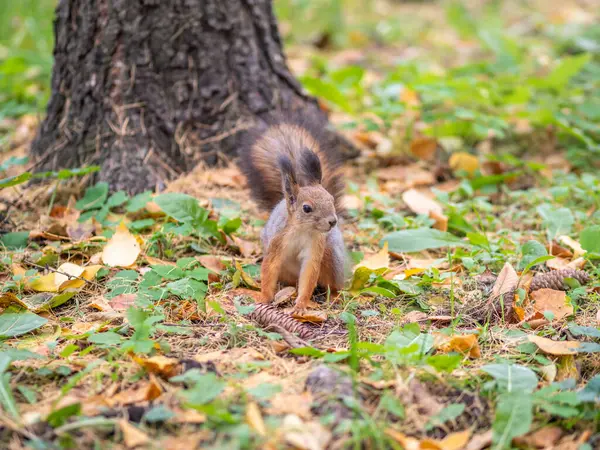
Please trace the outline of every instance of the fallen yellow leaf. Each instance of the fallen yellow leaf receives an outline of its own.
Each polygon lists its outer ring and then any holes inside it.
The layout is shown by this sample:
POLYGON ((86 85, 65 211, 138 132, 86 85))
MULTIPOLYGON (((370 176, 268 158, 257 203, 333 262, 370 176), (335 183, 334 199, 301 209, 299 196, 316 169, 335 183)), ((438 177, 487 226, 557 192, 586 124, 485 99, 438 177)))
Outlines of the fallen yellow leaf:
POLYGON ((406 87, 404 87, 401 92, 400 95, 400 100, 408 105, 414 106, 418 106, 420 103, 419 97, 416 91, 413 90, 406 87))
POLYGON ((246 412, 246 421, 250 428, 255 431, 258 435, 262 436, 266 436, 267 432, 265 424, 262 415, 258 406, 255 402, 251 402, 247 405, 246 412))
POLYGON ((449 338, 443 334, 436 333, 436 339, 438 339, 438 349, 443 352, 449 352, 453 351, 467 355, 472 358, 479 358, 481 355, 478 343, 477 336, 473 334, 465 335, 456 335, 449 338))
POLYGON ((254 279, 248 274, 244 271, 242 267, 240 262, 237 259, 235 262, 235 266, 237 270, 239 272, 242 279, 247 285, 253 288, 258 289, 260 288, 254 279))
POLYGON ((84 272, 84 268, 76 264, 67 262, 60 265, 58 268, 54 278, 56 288, 59 289, 63 283, 65 283, 73 279, 73 277, 78 277, 84 272))
POLYGON ((471 438, 471 430, 466 430, 461 432, 451 433, 442 440, 424 439, 420 444, 420 449, 425 450, 463 450, 471 438))
POLYGON ((55 280, 55 272, 51 272, 45 275, 37 277, 30 281, 25 283, 26 287, 32 290, 40 292, 57 292, 58 290, 55 280))
POLYGON ((80 274, 78 279, 74 279, 68 280, 59 285, 58 291, 61 292, 67 289, 78 289, 84 286, 86 280, 91 281, 95 277, 97 272, 104 266, 101 265, 92 265, 83 268, 83 272, 80 274))
POLYGON ((389 268, 390 258, 389 260, 388 242, 386 241, 383 247, 380 251, 375 254, 370 256, 359 263, 356 267, 364 267, 373 270, 384 268, 389 268))
POLYGON ((141 251, 141 239, 136 237, 131 234, 123 222, 117 228, 115 233, 104 248, 102 255, 102 259, 105 264, 111 267, 131 267, 136 261, 141 251))
POLYGON ((119 425, 123 434, 124 443, 127 448, 133 448, 148 444, 150 442, 150 438, 148 435, 125 419, 119 420, 119 425))
POLYGON ((529 335, 528 337, 529 341, 534 343, 545 353, 558 356, 567 355, 572 355, 577 354, 580 346, 580 341, 554 341, 550 339, 541 337, 536 335, 529 335))
POLYGON ((570 237, 565 235, 558 236, 558 241, 563 244, 567 246, 573 250, 573 258, 576 259, 585 254, 586 252, 581 246, 581 244, 570 237))
POLYGON ((134 357, 134 359, 139 365, 143 367, 149 372, 160 376, 166 379, 170 378, 176 375, 179 362, 177 359, 167 357, 160 355, 148 358, 134 357))
POLYGON ((462 170, 472 175, 479 167, 479 163, 478 159, 474 156, 468 153, 464 152, 457 152, 452 154, 449 160, 449 164, 451 168, 455 171, 462 170))

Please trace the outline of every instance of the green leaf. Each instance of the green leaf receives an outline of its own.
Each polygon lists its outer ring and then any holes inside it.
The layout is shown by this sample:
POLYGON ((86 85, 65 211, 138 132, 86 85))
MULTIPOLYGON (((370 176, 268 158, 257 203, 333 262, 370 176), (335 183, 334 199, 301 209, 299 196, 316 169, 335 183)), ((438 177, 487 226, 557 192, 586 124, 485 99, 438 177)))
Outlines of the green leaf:
POLYGON ((464 412, 465 408, 465 404, 461 403, 454 403, 445 407, 436 415, 430 418, 428 422, 425 426, 425 430, 429 431, 430 430, 436 427, 438 427, 449 421, 453 421, 464 412))
POLYGON ((445 247, 467 246, 471 245, 458 237, 446 232, 428 228, 419 228, 417 229, 403 230, 390 233, 381 240, 380 245, 381 247, 386 240, 388 242, 389 250, 400 253, 405 252, 418 252, 429 249, 435 249, 445 247))
POLYGON ((298 348, 294 348, 290 350, 290 353, 303 356, 309 356, 315 358, 321 358, 326 355, 326 353, 322 351, 312 347, 302 347, 298 348))
POLYGON ((600 339, 600 329, 598 328, 577 325, 576 323, 570 322, 568 327, 570 332, 575 336, 582 336, 600 339))
POLYGON ((386 391, 382 397, 379 403, 379 407, 383 409, 394 416, 399 419, 403 419, 405 416, 405 410, 404 406, 400 401, 392 392, 386 391))
POLYGON ((119 344, 123 341, 123 337, 117 333, 111 332, 105 332, 101 333, 96 333, 89 336, 87 340, 92 343, 104 346, 113 346, 119 344))
POLYGON ((189 277, 199 281, 208 281, 208 277, 211 272, 207 269, 203 267, 197 267, 185 273, 189 277))
POLYGON ((175 417, 175 413, 164 405, 160 404, 155 406, 144 414, 143 420, 150 423, 164 422, 174 417, 175 417))
POLYGON ((429 356, 426 361, 427 363, 438 371, 443 372, 451 373, 454 369, 458 368, 463 360, 463 355, 456 353, 458 354, 442 354, 429 356))
POLYGON ((128 196, 126 192, 122 191, 117 191, 109 197, 106 203, 109 208, 117 207, 122 205, 127 202, 128 198, 128 196))
POLYGON ((222 230, 227 234, 231 234, 238 230, 239 228, 242 224, 242 220, 238 217, 239 218, 235 218, 227 220, 222 226, 222 230))
POLYGON ((533 392, 537 385, 538 381, 536 374, 529 368, 514 364, 513 365, 505 364, 487 364, 480 369, 492 376, 495 380, 500 391, 520 393, 520 394, 533 392))
POLYGON ((408 281, 404 280, 390 280, 391 285, 392 284, 399 290, 403 293, 409 295, 418 295, 422 293, 423 289, 419 286, 408 281))
POLYGON ((583 68, 591 59, 591 54, 586 53, 580 55, 564 57, 542 82, 542 86, 556 89, 560 89, 567 85, 571 78, 579 73, 583 68))
POLYGON ((56 410, 49 414, 46 420, 50 426, 56 428, 65 424, 67 420, 71 417, 75 415, 79 415, 81 411, 81 403, 77 402, 78 403, 73 403, 56 410))
POLYGON ((203 299, 207 290, 207 287, 205 283, 187 277, 168 283, 166 287, 173 294, 183 299, 194 299, 198 301, 203 299))
POLYGON ((95 209, 99 208, 104 205, 108 195, 109 188, 108 183, 104 182, 100 182, 95 185, 87 188, 83 198, 79 200, 76 204, 76 208, 82 211, 86 211, 91 209, 95 209))
POLYGON ((152 199, 152 191, 146 191, 139 194, 130 199, 126 207, 126 212, 131 213, 136 212, 144 208, 148 202, 152 199))
POLYGON ((433 347, 433 336, 426 334, 420 332, 420 326, 416 323, 411 323, 398 330, 393 331, 387 338, 385 342, 385 350, 387 358, 393 361, 401 362, 408 355, 424 355, 430 351, 433 347))
POLYGON ((22 232, 12 232, 0 235, 0 242, 6 249, 10 250, 14 250, 23 248, 27 248, 30 232, 28 231, 24 231, 22 232))
POLYGON ((178 193, 165 193, 154 198, 154 202, 161 208, 161 210, 171 217, 183 223, 196 227, 202 226, 203 222, 205 222, 208 216, 208 211, 199 206, 197 199, 186 194, 178 193))
POLYGON ((184 391, 180 394, 186 404, 192 407, 198 407, 207 404, 213 400, 225 389, 226 383, 218 379, 214 373, 208 373, 195 376, 194 380, 195 384, 193 388, 184 391))
POLYGON ((581 391, 578 392, 578 397, 580 401, 588 403, 596 403, 600 402, 600 374, 594 376, 581 391))
POLYGON ((258 385, 247 390, 248 393, 258 400, 268 400, 276 394, 282 391, 282 387, 278 384, 266 383, 262 383, 258 385))
POLYGON ((591 253, 600 254, 600 225, 595 225, 587 228, 582 231, 580 237, 580 243, 583 249, 591 253))
POLYGON ((130 230, 135 231, 139 231, 143 230, 152 226, 156 223, 154 219, 148 218, 146 219, 142 219, 131 222, 128 226, 129 226, 130 230))
POLYGON ((10 413, 13 418, 18 419, 20 415, 17 404, 12 393, 10 385, 10 374, 6 372, 12 360, 11 356, 6 352, 0 353, 0 404, 4 410, 10 413))
POLYGON ((513 438, 520 436, 528 432, 533 422, 533 397, 529 393, 517 392, 504 392, 498 399, 494 420, 492 427, 493 431, 493 449, 510 449, 513 438))
POLYGON ((0 338, 15 337, 32 331, 42 326, 48 322, 48 320, 30 312, 16 313, 5 313, 0 316, 0 338))
POLYGON ((534 240, 528 240, 521 248, 521 252, 522 256, 519 265, 519 269, 521 270, 535 260, 540 257, 548 255, 548 253, 544 245, 534 240))
POLYGON ((15 186, 24 183, 28 181, 32 178, 32 174, 30 172, 26 172, 19 175, 8 177, 0 180, 0 190, 5 188, 15 186))
POLYGON ((396 296, 394 293, 389 290, 382 287, 375 286, 371 286, 363 289, 358 293, 362 294, 366 294, 369 293, 373 294, 387 298, 395 298, 396 296))
POLYGON ((535 259, 528 264, 522 269, 524 273, 528 272, 531 268, 537 265, 544 263, 544 262, 555 258, 553 255, 544 255, 546 256, 541 256, 535 259))
MULTIPOLYGON (((51 175, 55 176, 60 180, 68 179, 77 176, 83 176, 92 173, 100 171, 100 166, 88 166, 88 167, 68 169, 63 169, 58 172, 51 173, 51 175)), ((39 174, 34 175, 37 179, 39 174)))
POLYGON ((166 265, 153 265, 151 267, 153 272, 157 273, 163 278, 167 280, 177 280, 186 277, 186 272, 182 269, 176 266, 166 265))
POLYGON ((340 91, 335 84, 323 80, 319 78, 303 77, 301 80, 304 86, 311 94, 324 99, 343 110, 345 112, 351 113, 353 109, 351 105, 347 100, 347 96, 340 91))
POLYGON ((568 208, 553 208, 550 204, 546 204, 538 206, 537 211, 543 219, 544 225, 547 230, 549 241, 560 235, 569 234, 574 223, 574 216, 568 208))
POLYGON ((0 164, 0 171, 4 171, 13 166, 22 165, 26 164, 28 160, 27 156, 19 158, 14 156, 11 156, 0 164))

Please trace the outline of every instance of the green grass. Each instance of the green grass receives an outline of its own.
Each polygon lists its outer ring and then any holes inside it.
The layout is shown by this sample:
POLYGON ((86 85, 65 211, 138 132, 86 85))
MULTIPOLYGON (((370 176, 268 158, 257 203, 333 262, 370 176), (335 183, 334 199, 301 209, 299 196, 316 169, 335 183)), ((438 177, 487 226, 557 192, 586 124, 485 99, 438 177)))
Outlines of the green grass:
POLYGON ((0 118, 18 116, 23 114, 43 111, 49 96, 49 91, 52 62, 53 39, 52 22, 56 0, 24 0, 22 1, 8 1, 0 3, 0 118))
MULTIPOLYGON (((202 365, 178 377, 161 373, 173 399, 157 398, 152 406, 137 402, 145 413, 140 428, 154 442, 204 431, 207 448, 262 448, 271 437, 277 448, 284 448, 285 414, 271 408, 280 395, 298 395, 309 370, 321 364, 344 371, 352 386, 334 407, 352 412, 336 426, 324 407, 304 422, 311 435, 323 429, 340 433, 349 448, 400 448, 398 433, 435 439, 465 429, 493 430, 493 449, 510 449, 512 437, 549 425, 561 427, 567 435, 598 429, 600 333, 596 317, 600 303, 600 178, 597 167, 600 139, 600 25, 553 22, 525 2, 491 1, 472 11, 459 2, 424 2, 407 10, 406 2, 368 2, 364 0, 275 0, 291 64, 299 51, 303 69, 298 74, 305 87, 329 106, 334 124, 373 137, 370 159, 391 162, 393 171, 433 170, 434 163, 406 159, 416 135, 425 135, 439 148, 435 161, 444 178, 426 184, 447 218, 447 233, 432 228, 436 221, 427 214, 415 214, 402 196, 404 179, 386 179, 381 168, 368 173, 351 167, 349 193, 358 199, 345 233, 356 263, 378 251, 385 240, 394 259, 374 267, 358 267, 340 298, 329 297, 318 311, 326 315, 323 340, 276 354, 273 350, 283 337, 271 330, 263 330, 246 317, 253 307, 247 289, 257 287, 259 250, 243 255, 242 244, 259 245, 259 228, 243 188, 218 187, 219 198, 192 174, 177 186, 195 197, 174 193, 152 197, 149 192, 130 198, 123 192, 110 193, 105 182, 90 186, 63 218, 59 214, 67 199, 26 189, 17 193, 29 201, 11 210, 11 233, 0 235, 0 274, 2 302, 13 304, 0 315, 0 406, 16 423, 31 410, 41 411, 49 424, 43 433, 32 426, 24 436, 39 448, 108 445, 122 441, 122 434, 105 434, 101 428, 116 426, 113 417, 86 417, 91 394, 111 396, 146 387, 162 363, 147 364, 146 358, 164 354, 171 365, 210 353, 218 374, 202 365), (549 247, 573 245, 564 236, 581 243, 588 285, 566 278, 563 299, 542 312, 548 322, 532 329, 533 294, 523 285, 496 307, 489 294, 496 277, 509 263, 520 280, 551 270, 549 247), (67 262, 90 268, 76 293, 33 294, 67 262), (134 253, 138 267, 112 268, 97 262, 106 241, 121 242, 118 254, 134 253), (580 354, 557 356, 543 352, 535 338, 581 342, 580 354), (471 171, 449 168, 448 156, 457 151, 476 154, 477 167, 471 171), (183 409, 193 409, 206 416, 204 424, 162 424, 183 409), (120 222, 144 242, 142 256, 135 250, 134 237, 114 238, 120 222), (199 255, 222 259, 219 277, 211 277, 199 255), (76 402, 63 407, 41 403, 60 391, 76 402), (49 240, 48 229, 59 235, 98 234, 75 242, 49 240), (475 337, 482 354, 467 355, 460 346, 475 337), (539 155, 557 157, 559 168, 550 175, 539 155), (112 304, 118 319, 96 311, 112 304), (552 320, 567 305, 574 309, 568 317, 552 320), (202 208, 194 198, 212 201, 211 208, 202 208), (488 162, 502 169, 490 175, 488 162), (40 209, 31 219, 31 203, 40 209), (157 215, 157 206, 170 217, 157 215)), ((0 117, 44 111, 51 64, 51 2, 2 5, 0 68, 0 117)), ((55 185, 96 168, 45 174, 55 185)), ((0 184, 9 188, 33 177, 27 172, 0 184)), ((23 162, 17 158, 0 165, 0 171, 23 162)), ((0 443, 14 440, 7 431, 0 430, 0 443)), ((598 431, 580 450, 597 445, 598 431)), ((322 406, 323 399, 315 395, 312 406, 322 406)))

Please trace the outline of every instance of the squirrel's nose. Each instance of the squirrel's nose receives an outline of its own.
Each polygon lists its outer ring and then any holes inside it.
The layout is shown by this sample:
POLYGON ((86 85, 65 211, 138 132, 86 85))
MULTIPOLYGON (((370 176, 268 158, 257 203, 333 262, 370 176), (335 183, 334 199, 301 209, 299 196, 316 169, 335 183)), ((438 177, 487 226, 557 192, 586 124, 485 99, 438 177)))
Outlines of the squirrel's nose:
POLYGON ((337 223, 337 219, 334 218, 329 220, 330 229, 332 229, 337 223))

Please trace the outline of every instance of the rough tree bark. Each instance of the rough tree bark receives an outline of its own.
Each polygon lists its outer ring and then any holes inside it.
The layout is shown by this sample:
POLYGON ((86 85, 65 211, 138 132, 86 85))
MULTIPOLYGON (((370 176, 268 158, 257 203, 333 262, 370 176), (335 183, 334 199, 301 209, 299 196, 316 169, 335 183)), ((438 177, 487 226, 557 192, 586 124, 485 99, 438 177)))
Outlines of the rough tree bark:
MULTIPOLYGON (((100 165, 99 179, 109 182, 113 189, 123 189, 132 193, 163 186, 165 182, 190 169, 201 160, 210 164, 235 156, 237 144, 244 129, 282 111, 305 109, 308 113, 321 114, 316 101, 304 92, 287 67, 270 0, 60 0, 56 13, 52 93, 45 118, 30 151, 43 170, 96 164, 100 165)), ((339 138, 341 144, 348 152, 348 144, 339 138)))

